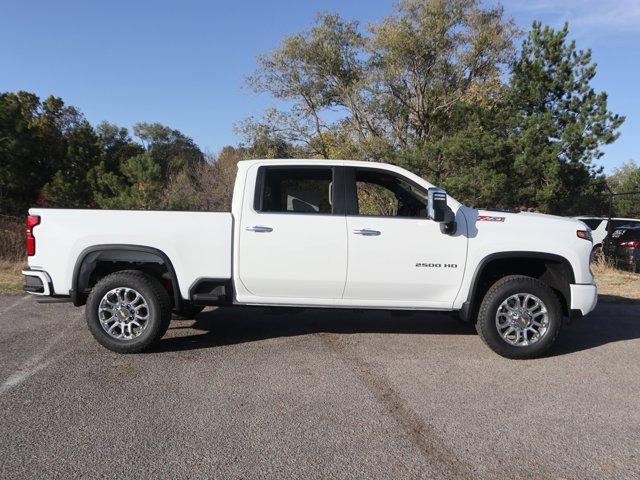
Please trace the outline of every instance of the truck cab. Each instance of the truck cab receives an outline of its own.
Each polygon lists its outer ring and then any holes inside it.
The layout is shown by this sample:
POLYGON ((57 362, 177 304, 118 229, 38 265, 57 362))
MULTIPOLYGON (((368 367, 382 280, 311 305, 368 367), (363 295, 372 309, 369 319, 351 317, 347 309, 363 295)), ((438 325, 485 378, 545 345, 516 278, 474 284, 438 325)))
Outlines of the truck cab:
POLYGON ((194 312, 206 305, 254 305, 455 311, 463 320, 476 323, 480 335, 495 352, 511 358, 529 358, 540 355, 551 346, 563 322, 586 314, 596 306, 597 290, 588 264, 592 246, 589 228, 577 220, 538 214, 489 211, 465 207, 429 182, 397 166, 372 162, 288 159, 239 161, 230 213, 96 211, 32 209, 30 234, 36 246, 25 271, 28 292, 70 300, 79 306, 86 303, 88 324, 98 341, 115 351, 140 351, 158 340, 166 329, 171 312, 194 312), (137 319, 133 298, 145 300, 146 320, 137 319), (104 227, 127 222, 137 224, 135 231, 104 227), (135 276, 127 288, 126 276, 135 276))

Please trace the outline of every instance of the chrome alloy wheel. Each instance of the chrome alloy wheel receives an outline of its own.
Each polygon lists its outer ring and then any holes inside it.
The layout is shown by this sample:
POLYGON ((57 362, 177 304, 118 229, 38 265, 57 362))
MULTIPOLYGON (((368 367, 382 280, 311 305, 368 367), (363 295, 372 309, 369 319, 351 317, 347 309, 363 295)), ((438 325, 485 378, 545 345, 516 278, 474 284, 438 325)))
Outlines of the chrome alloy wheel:
POLYGON ((111 337, 121 340, 131 340, 137 337, 143 332, 147 325, 149 317, 149 308, 146 301, 138 291, 127 287, 120 287, 108 291, 101 299, 98 309, 98 316, 101 326, 111 337))
POLYGON ((527 346, 535 343, 541 340, 548 331, 549 323, 549 317, 546 305, 540 299, 534 295, 526 293, 518 293, 510 296, 502 302, 498 308, 495 319, 496 326, 501 337, 508 343, 515 346, 527 346))

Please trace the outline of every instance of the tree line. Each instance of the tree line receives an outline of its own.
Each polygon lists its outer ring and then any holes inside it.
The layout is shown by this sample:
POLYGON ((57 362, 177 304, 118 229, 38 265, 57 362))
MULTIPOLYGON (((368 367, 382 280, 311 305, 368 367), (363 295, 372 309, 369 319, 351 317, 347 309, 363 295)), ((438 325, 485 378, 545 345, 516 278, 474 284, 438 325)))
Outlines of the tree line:
MULTIPOLYGON (((52 96, 44 100, 26 92, 0 94, 0 210, 21 214, 29 206, 216 210, 228 208, 237 160, 248 158, 339 158, 389 162, 400 165, 446 189, 453 196, 471 206, 529 209, 558 214, 601 213, 606 209, 607 180, 597 162, 602 155, 602 146, 616 141, 624 117, 609 111, 606 92, 596 92, 591 83, 597 71, 589 50, 580 50, 569 38, 568 24, 557 30, 535 21, 527 32, 520 32, 499 6, 486 7, 475 0, 402 0, 390 16, 364 28, 357 22, 332 14, 320 14, 312 28, 283 39, 277 49, 259 57, 257 70, 246 81, 255 92, 267 92, 281 108, 270 108, 259 117, 246 119, 237 126, 243 143, 225 147, 215 155, 205 155, 191 139, 175 129, 155 123, 137 123, 131 131, 105 122, 93 127, 77 109, 52 96)), ((610 182, 617 190, 640 187, 639 168, 631 162, 610 182)))
POLYGON ((138 123, 133 126, 133 138, 127 129, 105 122, 93 127, 74 106, 66 106, 61 99, 53 96, 40 100, 35 94, 26 92, 0 93, 0 213, 22 215, 31 206, 74 208, 203 210, 223 210, 229 208, 236 163, 241 159, 287 153, 264 142, 255 142, 252 147, 225 147, 216 155, 205 155, 191 139, 179 131, 157 123, 138 123))

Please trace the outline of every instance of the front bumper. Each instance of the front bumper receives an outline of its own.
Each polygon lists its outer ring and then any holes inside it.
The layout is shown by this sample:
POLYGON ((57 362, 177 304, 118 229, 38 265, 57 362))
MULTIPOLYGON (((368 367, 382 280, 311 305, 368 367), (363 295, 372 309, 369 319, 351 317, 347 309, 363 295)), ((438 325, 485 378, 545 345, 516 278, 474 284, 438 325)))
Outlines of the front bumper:
POLYGON ((570 284, 570 294, 571 298, 570 305, 570 310, 581 313, 579 315, 585 315, 592 311, 596 306, 598 297, 597 292, 597 286, 594 284, 570 284))

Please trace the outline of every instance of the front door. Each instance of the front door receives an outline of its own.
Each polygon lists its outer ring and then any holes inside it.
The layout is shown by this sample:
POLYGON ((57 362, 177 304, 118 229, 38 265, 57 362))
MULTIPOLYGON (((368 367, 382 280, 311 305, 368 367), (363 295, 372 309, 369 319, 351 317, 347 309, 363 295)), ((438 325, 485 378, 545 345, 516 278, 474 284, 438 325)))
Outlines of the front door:
POLYGON ((261 166, 257 173, 255 195, 245 195, 240 228, 239 276, 242 283, 249 292, 258 297, 266 297, 322 299, 341 299, 346 280, 347 254, 346 221, 342 207, 344 199, 343 191, 334 195, 334 178, 340 168, 329 166, 261 166))
POLYGON ((427 193, 423 188, 393 172, 370 168, 352 168, 347 172, 347 224, 349 257, 347 280, 344 296, 344 300, 383 301, 392 306, 450 308, 456 296, 462 280, 465 265, 467 241, 465 234, 466 224, 459 225, 457 235, 450 236, 440 232, 440 224, 427 218, 427 193))

